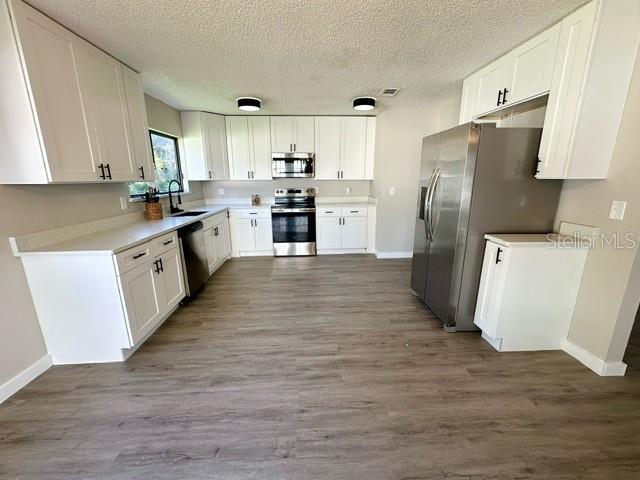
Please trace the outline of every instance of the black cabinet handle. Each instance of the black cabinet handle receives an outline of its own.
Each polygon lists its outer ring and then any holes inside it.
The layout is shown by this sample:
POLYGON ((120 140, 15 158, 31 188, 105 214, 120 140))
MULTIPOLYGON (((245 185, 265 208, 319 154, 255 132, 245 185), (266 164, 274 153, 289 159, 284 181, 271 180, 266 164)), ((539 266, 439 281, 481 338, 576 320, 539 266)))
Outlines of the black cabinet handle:
POLYGON ((510 91, 506 88, 505 87, 503 95, 502 104, 506 104, 507 102, 507 93, 510 91))
POLYGON ((173 243, 173 239, 169 240, 168 240, 164 242, 163 243, 164 246, 168 245, 172 243, 173 243))
POLYGON ((214 235, 217 236, 218 236, 219 232, 218 231, 218 227, 215 227, 214 230, 214 235))
POLYGON ((108 162, 105 166, 105 167, 107 171, 107 175, 108 179, 112 180, 112 177, 110 168, 110 164, 108 162))
POLYGON ((500 106, 501 105, 501 101, 503 93, 501 89, 498 93, 498 97, 496 106, 500 106))
POLYGON ((160 264, 160 270, 163 271, 164 271, 163 265, 163 261, 161 257, 159 260, 160 264))
POLYGON ((142 257, 146 255, 146 252, 141 252, 132 256, 133 259, 137 259, 142 257))
POLYGON ((104 170, 104 166, 101 162, 98 167, 99 167, 101 171, 100 178, 104 180, 106 180, 105 172, 104 170))
POLYGON ((155 269, 155 273, 158 274, 161 272, 160 266, 159 259, 154 261, 155 269))
POLYGON ((498 248, 497 251, 495 263, 497 264, 501 262, 500 255, 501 254, 503 250, 500 248, 498 248))
POLYGON ((210 170, 208 171, 209 177, 209 179, 212 179, 212 171, 210 170))
POLYGON ((140 178, 144 180, 145 178, 144 170, 144 166, 140 166, 139 168, 140 172, 140 178))
POLYGON ((535 163, 534 168, 534 175, 540 173, 539 166, 541 162, 541 159, 538 157, 535 163))

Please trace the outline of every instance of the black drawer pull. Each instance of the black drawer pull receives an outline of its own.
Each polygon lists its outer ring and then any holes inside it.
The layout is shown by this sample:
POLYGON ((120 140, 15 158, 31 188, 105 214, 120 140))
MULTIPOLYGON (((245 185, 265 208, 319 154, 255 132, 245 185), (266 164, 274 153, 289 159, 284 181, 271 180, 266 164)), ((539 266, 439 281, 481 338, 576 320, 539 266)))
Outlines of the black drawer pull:
POLYGON ((325 213, 335 213, 332 211, 325 211, 325 213))
POLYGON ((164 246, 168 245, 172 243, 173 243, 173 239, 169 240, 168 240, 164 242, 163 243, 164 246))
POLYGON ((142 257, 146 255, 146 252, 141 252, 139 253, 132 256, 134 257, 132 257, 134 260, 142 257))
POLYGON ((495 263, 497 264, 501 262, 500 255, 501 254, 503 250, 500 248, 497 249, 497 250, 495 263))
POLYGON ((350 213, 359 213, 359 211, 357 210, 353 211, 350 211, 350 213))

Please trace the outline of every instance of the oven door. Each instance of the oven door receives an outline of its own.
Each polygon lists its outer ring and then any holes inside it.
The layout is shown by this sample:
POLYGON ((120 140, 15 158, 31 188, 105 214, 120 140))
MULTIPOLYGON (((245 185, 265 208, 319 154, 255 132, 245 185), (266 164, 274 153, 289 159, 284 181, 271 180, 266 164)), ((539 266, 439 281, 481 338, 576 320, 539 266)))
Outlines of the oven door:
POLYGON ((285 158, 280 157, 272 159, 272 178, 314 178, 314 165, 313 158, 285 158))
POLYGON ((282 208, 274 207, 272 210, 272 227, 274 250, 275 256, 308 255, 316 255, 316 229, 315 208, 282 208))

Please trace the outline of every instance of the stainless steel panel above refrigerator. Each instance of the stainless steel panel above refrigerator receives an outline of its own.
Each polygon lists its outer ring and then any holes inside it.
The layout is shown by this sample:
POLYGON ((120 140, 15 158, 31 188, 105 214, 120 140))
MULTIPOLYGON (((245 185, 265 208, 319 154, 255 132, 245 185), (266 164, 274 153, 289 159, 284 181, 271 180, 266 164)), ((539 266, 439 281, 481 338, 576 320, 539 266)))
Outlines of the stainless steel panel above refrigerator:
POLYGON ((446 330, 476 330, 473 319, 484 247, 483 234, 488 233, 546 232, 552 229, 562 181, 548 180, 536 180, 533 174, 542 129, 524 128, 496 128, 491 124, 478 125, 471 123, 447 130, 423 139, 423 143, 413 257, 411 288, 443 322, 446 330))

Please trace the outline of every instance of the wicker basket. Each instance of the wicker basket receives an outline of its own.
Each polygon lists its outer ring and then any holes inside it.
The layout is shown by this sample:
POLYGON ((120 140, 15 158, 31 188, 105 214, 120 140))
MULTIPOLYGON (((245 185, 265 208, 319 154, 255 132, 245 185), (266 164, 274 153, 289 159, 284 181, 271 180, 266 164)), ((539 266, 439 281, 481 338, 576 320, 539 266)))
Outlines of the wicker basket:
POLYGON ((163 215, 162 204, 158 202, 158 203, 144 203, 145 217, 148 220, 159 220, 163 219, 163 215))

